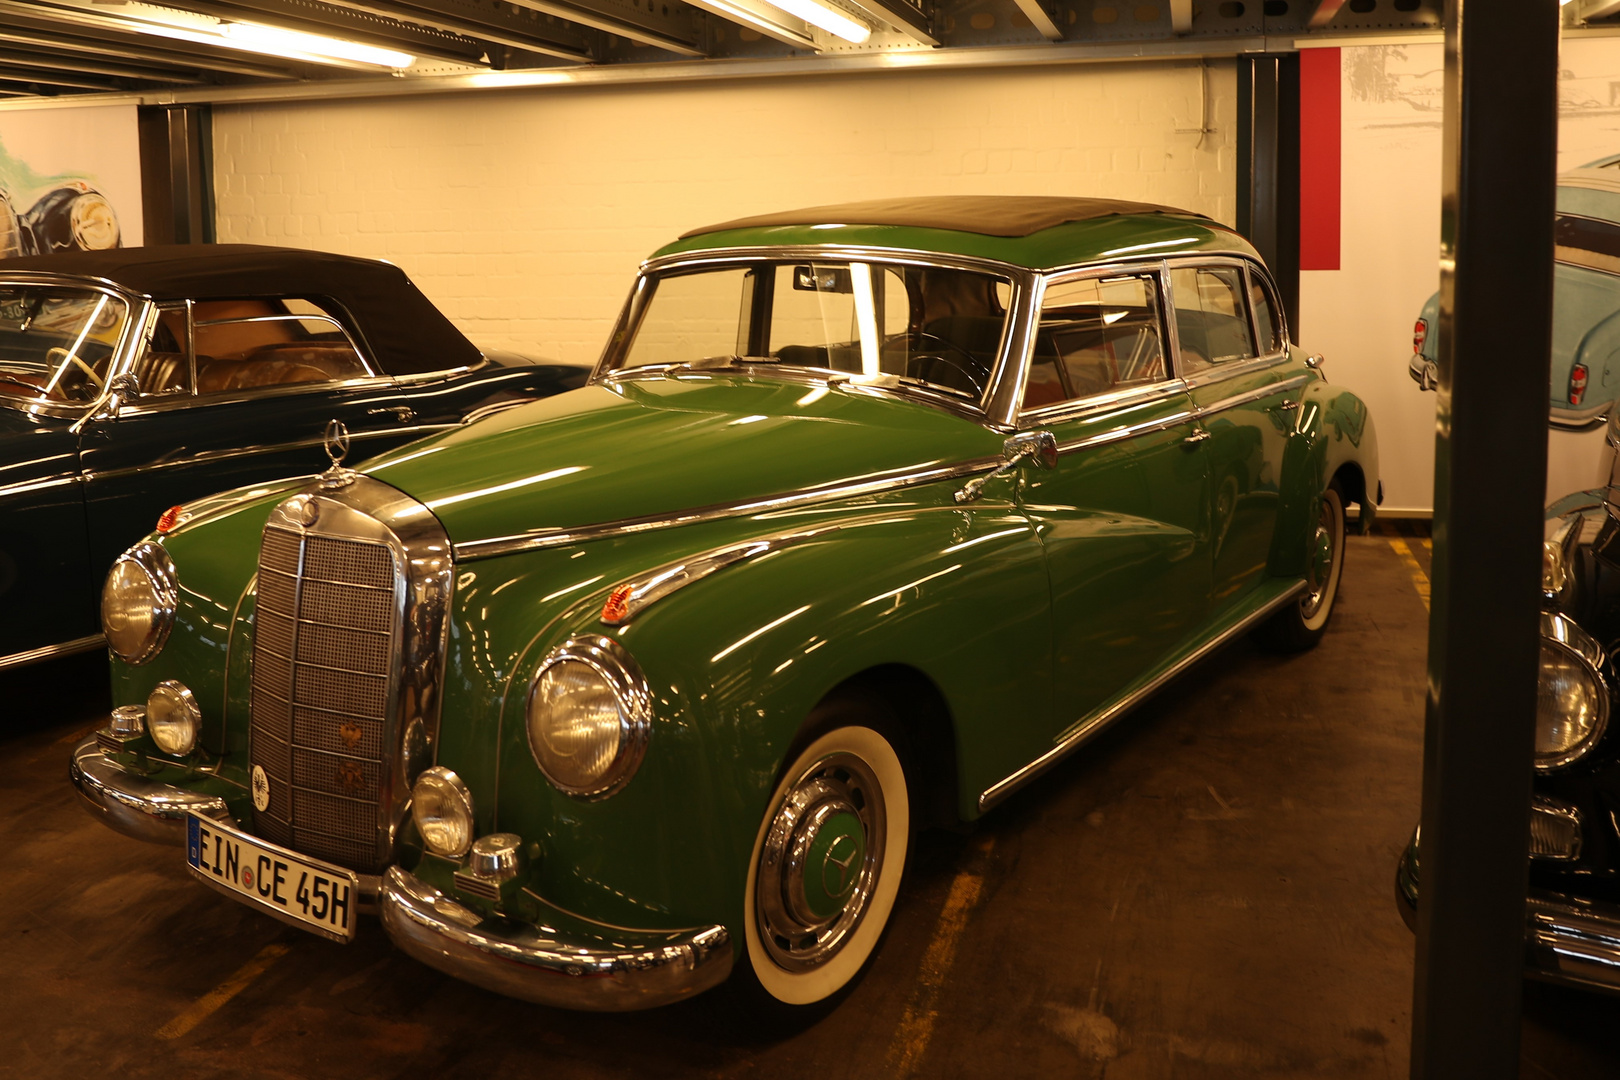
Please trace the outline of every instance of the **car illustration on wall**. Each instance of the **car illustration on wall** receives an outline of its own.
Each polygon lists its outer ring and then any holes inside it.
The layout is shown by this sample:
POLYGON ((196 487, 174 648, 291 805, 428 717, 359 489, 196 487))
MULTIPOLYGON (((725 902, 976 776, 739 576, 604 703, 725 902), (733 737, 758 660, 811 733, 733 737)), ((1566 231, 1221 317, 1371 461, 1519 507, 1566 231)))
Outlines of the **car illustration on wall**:
POLYGON ((0 669, 102 646, 96 611, 97 591, 116 555, 151 529, 165 509, 222 489, 315 472, 326 463, 321 437, 330 419, 346 423, 359 455, 380 452, 494 409, 541 397, 583 382, 585 369, 480 352, 393 265, 308 251, 247 246, 201 245, 65 253, 0 262, 0 614, 0 669))
POLYGON ((865 969, 891 916, 914 830, 979 817, 1107 728, 1177 674, 1245 632, 1283 653, 1312 647, 1325 632, 1341 582, 1348 505, 1370 524, 1379 493, 1377 438, 1366 407, 1288 337, 1274 282, 1247 241, 1205 216, 1144 204, 1073 198, 945 196, 822 207, 736 221, 687 233, 645 262, 588 384, 347 468, 203 500, 120 556, 101 597, 117 703, 109 724, 73 749, 70 772, 87 808, 116 830, 180 846, 169 858, 233 900, 335 941, 352 939, 361 909, 375 907, 391 940, 421 962, 505 995, 577 1009, 628 1010, 673 1002, 733 978, 735 992, 771 1011, 827 1008, 865 969))
POLYGON ((0 188, 0 259, 77 250, 104 250, 122 246, 122 235, 113 205, 94 187, 84 180, 70 180, 55 185, 34 201, 27 210, 18 212, 6 190, 0 188))

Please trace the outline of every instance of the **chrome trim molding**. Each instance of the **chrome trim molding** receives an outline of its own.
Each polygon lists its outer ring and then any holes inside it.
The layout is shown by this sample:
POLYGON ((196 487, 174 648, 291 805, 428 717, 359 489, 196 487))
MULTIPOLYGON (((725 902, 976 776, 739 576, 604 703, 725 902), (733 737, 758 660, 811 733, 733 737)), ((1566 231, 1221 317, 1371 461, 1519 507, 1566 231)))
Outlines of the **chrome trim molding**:
POLYGON ((853 498, 963 477, 1000 465, 1000 458, 984 458, 875 479, 840 483, 669 513, 569 527, 540 528, 526 533, 455 544, 454 553, 457 562, 491 558, 523 551, 547 549, 609 537, 787 509, 819 502, 853 498))
POLYGON ((1578 861, 1583 847, 1583 828, 1580 810, 1572 804, 1537 792, 1532 795, 1531 810, 1530 858, 1548 861, 1567 862, 1578 861), (1536 829, 1538 819, 1554 822, 1567 831, 1569 843, 1559 844, 1557 836, 1547 836, 1545 830, 1539 838, 1536 829))
POLYGON ((1526 975, 1541 980, 1590 989, 1620 992, 1620 906, 1539 890, 1531 890, 1526 902, 1526 975))
POLYGON ((1201 414, 1198 410, 1192 408, 1162 417, 1132 425, 1127 425, 1071 442, 1062 444, 1057 448, 1060 456, 1091 449, 1129 439, 1140 434, 1172 428, 1188 422, 1195 422, 1201 414))
POLYGON ((184 847, 188 812, 224 820, 230 819, 223 797, 195 792, 152 780, 148 777, 128 772, 107 758, 101 750, 96 734, 92 734, 76 745, 70 757, 69 768, 70 779, 87 810, 109 827, 137 839, 184 847))
POLYGON ((1243 619, 1205 641, 1146 683, 1126 691, 1124 695, 1083 718, 1059 736, 1053 748, 982 793, 978 800, 979 811, 987 811, 1019 788, 1037 778, 1075 750, 1090 740, 1181 673, 1299 597, 1307 588, 1307 583, 1301 580, 1243 619))
MULTIPOLYGON (((1293 378, 1253 389, 1249 391, 1219 400, 1209 405, 1199 407, 1197 411, 1200 417, 1211 415, 1234 408, 1281 393, 1299 388, 1312 381, 1312 375, 1301 375, 1293 378)), ((1207 381, 1196 385, 1208 385, 1207 381)), ((1272 359, 1267 365, 1276 362, 1272 359)))
POLYGON ((400 950, 429 967, 494 992, 538 1004, 592 1011, 629 1011, 655 1007, 686 998, 724 982, 731 970, 734 954, 728 932, 721 924, 679 931, 640 931, 602 926, 600 936, 500 918, 487 919, 398 867, 390 867, 383 876, 379 905, 384 930, 400 950))
POLYGON ((44 661, 55 658, 80 654, 105 646, 106 642, 104 635, 99 633, 89 636, 35 649, 0 657, 0 671, 44 661))

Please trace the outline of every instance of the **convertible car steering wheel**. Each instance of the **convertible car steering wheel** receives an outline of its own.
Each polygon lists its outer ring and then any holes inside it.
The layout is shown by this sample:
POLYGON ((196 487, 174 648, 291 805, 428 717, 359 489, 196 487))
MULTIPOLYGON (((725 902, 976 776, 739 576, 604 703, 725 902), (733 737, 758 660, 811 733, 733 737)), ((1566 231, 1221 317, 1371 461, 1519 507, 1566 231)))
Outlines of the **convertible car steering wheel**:
POLYGON ((104 388, 105 384, 103 380, 90 365, 86 364, 78 355, 63 347, 51 347, 46 354, 46 361, 49 365, 63 359, 68 360, 82 370, 98 389, 104 388))
POLYGON ((930 343, 944 352, 923 352, 912 356, 908 363, 908 368, 915 366, 919 377, 931 382, 937 381, 921 373, 936 364, 941 364, 959 373, 972 388, 974 395, 982 397, 985 387, 976 369, 980 366, 979 361, 967 349, 945 338, 926 332, 919 332, 910 337, 919 344, 930 343))

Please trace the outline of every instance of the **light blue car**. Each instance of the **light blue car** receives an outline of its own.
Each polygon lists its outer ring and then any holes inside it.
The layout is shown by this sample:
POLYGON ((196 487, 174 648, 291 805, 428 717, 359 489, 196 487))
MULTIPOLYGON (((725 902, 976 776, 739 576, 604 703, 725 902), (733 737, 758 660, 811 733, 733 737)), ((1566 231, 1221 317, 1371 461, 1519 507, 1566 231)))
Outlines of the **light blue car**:
MULTIPOLYGON (((1556 200, 1553 335, 1549 398, 1549 423, 1555 427, 1582 431, 1601 425, 1620 395, 1620 157, 1618 153, 1559 176, 1556 200)), ((1422 390, 1436 389, 1438 292, 1427 300, 1415 325, 1409 373, 1422 390)))

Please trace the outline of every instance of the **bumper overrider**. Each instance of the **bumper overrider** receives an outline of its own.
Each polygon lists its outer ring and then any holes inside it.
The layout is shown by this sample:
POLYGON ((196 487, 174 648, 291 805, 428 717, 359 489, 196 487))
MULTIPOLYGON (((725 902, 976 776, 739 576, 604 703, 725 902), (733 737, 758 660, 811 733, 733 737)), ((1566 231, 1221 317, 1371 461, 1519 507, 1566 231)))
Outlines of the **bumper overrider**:
MULTIPOLYGON (((1526 976, 1544 981, 1620 994, 1620 905, 1598 902, 1533 888, 1526 899, 1526 976)), ((1410 930, 1416 931, 1417 877, 1415 845, 1409 845, 1398 863, 1395 892, 1399 911, 1410 930)))
MULTIPOLYGON (((719 925, 674 931, 645 931, 606 926, 553 908, 542 922, 528 922, 473 910, 396 865, 383 874, 376 902, 385 932, 404 953, 437 970, 495 992, 540 1004, 590 1011, 623 1011, 650 1008, 685 998, 724 982, 732 969, 733 949, 727 929, 719 925)), ((191 792, 129 771, 105 756, 94 734, 77 745, 70 756, 70 777, 87 810, 113 829, 139 839, 184 846, 188 813, 233 823, 223 798, 191 792)))

